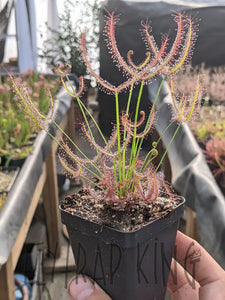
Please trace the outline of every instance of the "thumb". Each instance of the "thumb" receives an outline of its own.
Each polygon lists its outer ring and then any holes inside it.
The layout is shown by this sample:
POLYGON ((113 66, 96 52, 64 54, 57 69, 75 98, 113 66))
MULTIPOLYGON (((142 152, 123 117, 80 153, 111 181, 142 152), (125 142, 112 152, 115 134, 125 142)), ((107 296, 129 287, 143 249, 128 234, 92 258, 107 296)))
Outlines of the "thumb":
POLYGON ((71 300, 111 300, 111 298, 94 282, 88 277, 84 275, 77 275, 76 277, 72 278, 68 285, 68 293, 70 297, 71 300))

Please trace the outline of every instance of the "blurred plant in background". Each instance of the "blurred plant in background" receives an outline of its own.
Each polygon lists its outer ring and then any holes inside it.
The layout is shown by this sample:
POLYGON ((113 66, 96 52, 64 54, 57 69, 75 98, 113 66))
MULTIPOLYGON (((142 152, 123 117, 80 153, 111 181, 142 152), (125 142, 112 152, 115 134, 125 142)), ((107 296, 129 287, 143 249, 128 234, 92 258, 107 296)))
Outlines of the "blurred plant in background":
POLYGON ((204 150, 205 156, 206 154, 206 159, 211 168, 213 174, 219 183, 222 188, 225 189, 225 138, 220 138, 216 136, 215 136, 209 140, 206 144, 206 150, 204 150))
MULTIPOLYGON (((36 130, 32 125, 31 121, 26 115, 23 110, 21 110, 12 89, 12 85, 8 79, 3 77, 0 81, 0 155, 5 157, 8 162, 13 158, 19 158, 26 157, 32 149, 32 142, 28 140, 36 130)), ((54 98, 59 87, 59 80, 55 77, 44 77, 43 75, 39 75, 35 72, 28 70, 28 71, 19 76, 15 77, 15 81, 22 83, 23 81, 23 88, 27 90, 28 95, 42 113, 46 113, 49 109, 49 95, 45 92, 49 90, 54 98)))
POLYGON ((179 92, 188 95, 195 89, 196 78, 200 75, 201 83, 204 88, 204 92, 202 102, 202 104, 207 105, 225 105, 225 66, 215 67, 211 68, 207 67, 203 64, 202 65, 194 67, 190 65, 185 68, 180 70, 179 72, 175 74, 175 80, 177 84, 176 86, 179 87, 179 92))
POLYGON ((191 128, 198 141, 202 142, 206 142, 213 137, 216 136, 220 138, 225 138, 225 107, 223 106, 217 106, 205 107, 203 106, 200 111, 199 116, 199 117, 196 121, 191 124, 191 128))
POLYGON ((203 65, 193 68, 190 66, 184 70, 182 70, 174 76, 180 93, 190 94, 195 88, 195 81, 198 75, 201 74, 200 78, 202 86, 204 86, 204 90, 203 97, 201 102, 202 106, 196 119, 190 125, 190 127, 204 153, 207 162, 214 176, 222 190, 225 194, 225 66, 211 68, 207 68, 203 65))

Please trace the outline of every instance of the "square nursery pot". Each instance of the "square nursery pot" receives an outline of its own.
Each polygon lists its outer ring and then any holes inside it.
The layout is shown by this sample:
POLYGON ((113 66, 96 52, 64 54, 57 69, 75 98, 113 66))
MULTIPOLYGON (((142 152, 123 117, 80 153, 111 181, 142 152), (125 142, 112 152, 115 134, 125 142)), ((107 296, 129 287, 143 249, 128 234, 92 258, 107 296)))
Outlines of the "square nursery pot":
POLYGON ((171 261, 175 243, 176 234, 180 219, 183 213, 183 208, 185 200, 181 197, 182 201, 173 212, 168 213, 167 215, 148 224, 138 230, 130 232, 123 232, 85 220, 76 215, 66 211, 60 206, 62 221, 67 228, 76 264, 76 272, 90 276, 95 281, 111 296, 113 300, 164 300, 171 261))

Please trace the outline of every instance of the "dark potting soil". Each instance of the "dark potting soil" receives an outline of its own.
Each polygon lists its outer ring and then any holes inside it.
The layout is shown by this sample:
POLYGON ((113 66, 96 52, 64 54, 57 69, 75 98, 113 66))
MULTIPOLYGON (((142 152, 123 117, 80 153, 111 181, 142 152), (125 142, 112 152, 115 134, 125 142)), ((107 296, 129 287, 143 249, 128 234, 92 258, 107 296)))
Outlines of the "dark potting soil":
POLYGON ((127 232, 137 230, 151 222, 159 218, 166 217, 182 202, 181 198, 174 196, 166 198, 167 197, 159 197, 155 202, 149 202, 138 199, 132 201, 120 203, 112 203, 108 204, 104 201, 93 198, 88 191, 81 190, 80 192, 67 196, 61 203, 62 209, 79 216, 90 221, 122 231, 127 232))

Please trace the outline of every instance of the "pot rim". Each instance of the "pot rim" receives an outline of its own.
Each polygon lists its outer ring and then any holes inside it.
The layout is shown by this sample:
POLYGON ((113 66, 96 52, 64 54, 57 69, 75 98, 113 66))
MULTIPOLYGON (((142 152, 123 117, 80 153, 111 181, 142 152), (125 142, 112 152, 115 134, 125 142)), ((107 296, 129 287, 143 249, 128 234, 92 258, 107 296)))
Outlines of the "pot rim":
POLYGON ((185 203, 185 199, 184 197, 179 195, 175 195, 177 199, 178 198, 182 199, 182 201, 175 207, 173 211, 169 212, 165 215, 156 219, 145 224, 141 227, 135 230, 131 231, 123 231, 113 227, 107 226, 109 225, 100 224, 96 222, 82 217, 72 212, 72 213, 67 211, 61 207, 61 204, 59 204, 59 208, 61 212, 61 214, 65 214, 71 218, 76 217, 80 222, 84 222, 87 224, 89 223, 95 225, 95 226, 100 228, 100 232, 101 230, 102 232, 104 227, 104 230, 117 232, 119 234, 128 234, 130 235, 135 234, 142 230, 143 230, 151 224, 153 226, 162 221, 167 219, 168 221, 170 216, 174 216, 170 221, 171 223, 175 222, 177 218, 176 219, 175 215, 179 215, 181 216, 183 212, 183 206, 185 203))

